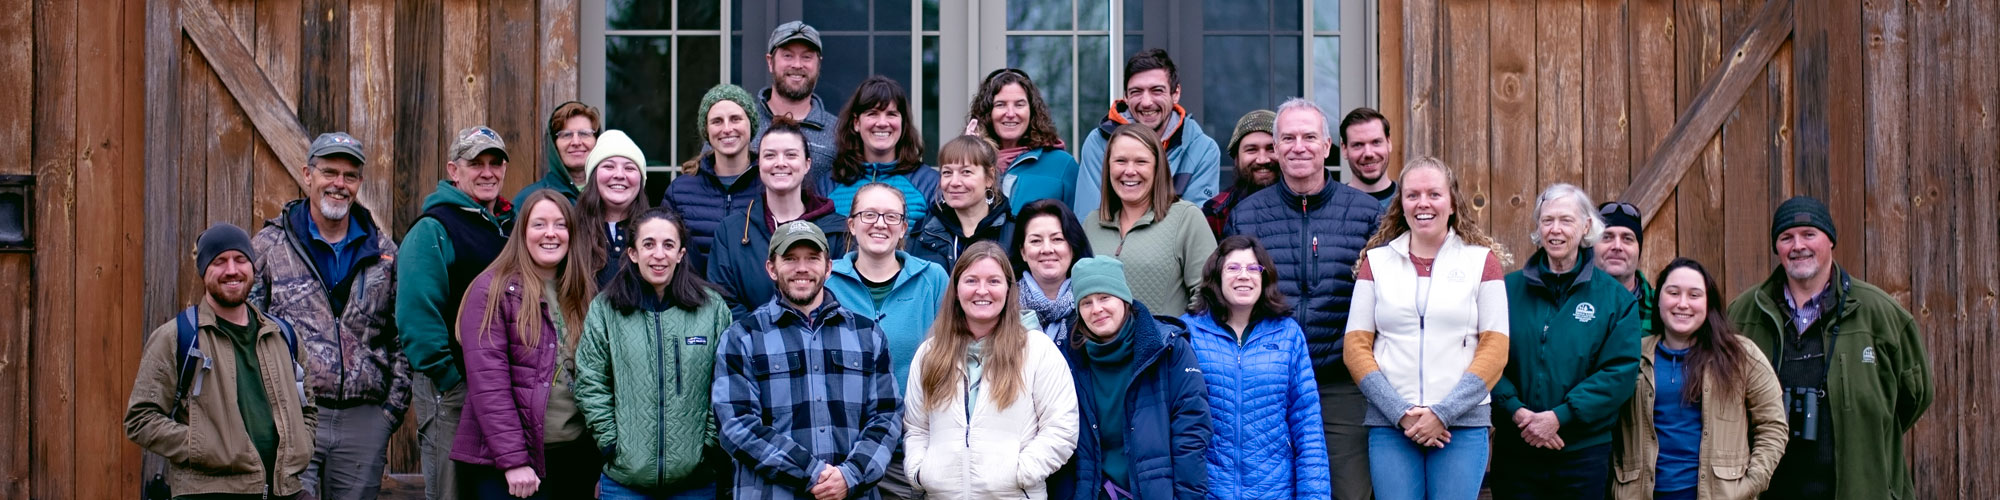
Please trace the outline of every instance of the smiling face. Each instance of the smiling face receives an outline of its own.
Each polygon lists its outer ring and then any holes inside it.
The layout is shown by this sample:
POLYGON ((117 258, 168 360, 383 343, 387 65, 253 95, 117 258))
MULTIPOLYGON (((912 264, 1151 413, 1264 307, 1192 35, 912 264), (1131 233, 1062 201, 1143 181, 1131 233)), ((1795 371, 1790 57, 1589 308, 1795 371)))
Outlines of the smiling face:
POLYGON ((1632 229, 1621 227, 1612 227, 1606 226, 1601 238, 1595 246, 1598 266, 1613 277, 1622 281, 1634 276, 1638 266, 1640 243, 1632 229))
POLYGON ((856 194, 848 221, 848 232, 855 237, 858 251, 864 254, 878 257, 892 255, 902 244, 902 239, 907 232, 904 200, 897 196, 893 189, 865 189, 856 194), (871 222, 863 222, 869 218, 876 219, 871 222), (889 219, 896 219, 893 223, 889 219))
POLYGON ((1666 331, 1679 335, 1691 335, 1704 325, 1707 314, 1707 294, 1711 292, 1706 289, 1705 281, 1701 274, 1690 268, 1683 267, 1674 270, 1664 278, 1658 292, 1658 309, 1666 331))
POLYGON ((527 227, 524 235, 532 262, 539 269, 552 272, 562 263, 568 252, 569 232, 567 221, 556 203, 545 200, 534 204, 528 212, 527 227))
POLYGON ((773 193, 789 193, 797 191, 802 185, 811 165, 804 146, 803 138, 795 134, 785 133, 765 135, 760 143, 759 156, 760 178, 767 190, 773 193))
POLYGON ((203 284, 210 298, 219 306, 225 308, 233 308, 241 305, 246 301, 250 286, 250 280, 254 272, 254 264, 242 251, 231 250, 222 252, 206 265, 203 274, 203 284))
POLYGON ((362 183, 362 169, 352 159, 342 156, 317 157, 307 168, 307 183, 306 196, 321 218, 333 221, 345 220, 351 209, 356 194, 362 183))
POLYGON ((1416 236, 1438 242, 1450 230, 1449 221, 1453 213, 1448 182, 1444 173, 1432 168, 1419 168, 1407 172, 1403 177, 1403 184, 1399 196, 1406 222, 1416 236))
POLYGON ((480 204, 491 204, 499 197, 507 166, 507 160, 490 152, 481 153, 469 160, 456 160, 447 164, 447 176, 457 188, 465 192, 480 204))
POLYGON ((720 156, 733 157, 746 152, 749 146, 751 133, 748 115, 744 109, 734 101, 724 99, 717 102, 710 107, 705 125, 709 146, 720 156))
POLYGON ((1832 267, 1834 243, 1832 239, 1815 227, 1809 226, 1801 226, 1787 229, 1779 234, 1776 244, 1776 248, 1789 280, 1803 283, 1817 280, 1832 267))
POLYGON ((1124 204, 1137 206, 1149 204, 1156 161, 1153 150, 1141 141, 1128 137, 1119 137, 1110 142, 1106 176, 1107 181, 1112 183, 1112 190, 1124 204))
POLYGON ((1568 199, 1552 200, 1544 205, 1538 220, 1537 233, 1540 245, 1546 252, 1550 261, 1571 262, 1576 257, 1582 241, 1582 233, 1589 226, 1588 215, 1580 210, 1576 203, 1568 199))
POLYGON ((1033 218, 1026 223, 1025 240, 1022 246, 1022 256, 1031 274, 1038 283, 1059 283, 1068 278, 1068 274, 1074 259, 1073 251, 1062 230, 1062 226, 1057 217, 1044 215, 1033 218))
POLYGON ((830 264, 824 252, 811 244, 796 244, 767 262, 767 273, 778 285, 786 302, 797 309, 808 310, 819 306, 823 282, 830 271, 830 264))
POLYGON ((1343 153, 1357 179, 1364 183, 1371 184, 1380 180, 1387 173, 1387 160, 1392 149, 1381 120, 1370 120, 1347 127, 1344 132, 1346 141, 1343 147, 1343 153))
POLYGON ((939 193, 946 205, 955 210, 963 211, 986 204, 986 191, 994 186, 993 180, 988 167, 968 162, 953 162, 943 165, 939 170, 939 193))
POLYGON ((1249 311, 1262 296, 1264 286, 1261 266, 1253 250, 1242 249, 1228 253, 1221 264, 1219 284, 1222 288, 1219 294, 1231 311, 1249 311))
POLYGON ((1130 305, 1123 300, 1109 294, 1097 293, 1085 297, 1080 300, 1077 308, 1087 330, 1092 338, 1101 342, 1114 339, 1129 315, 1130 305))
POLYGON ((992 102, 993 109, 987 118, 987 124, 998 138, 1002 148, 1016 146, 1026 133, 1033 117, 1028 97, 1022 86, 1016 83, 1004 86, 995 95, 992 102))
POLYGON ((596 131, 589 116, 578 115, 564 120, 562 129, 558 130, 555 136, 555 146, 561 154, 561 163, 566 167, 573 169, 581 169, 585 164, 590 151, 596 146, 596 131))
POLYGON ((1315 193, 1326 182, 1324 162, 1329 153, 1331 139, 1326 136, 1326 122, 1323 116, 1309 109, 1284 109, 1277 115, 1274 128, 1276 135, 1276 151, 1284 180, 1297 191, 1315 193))
POLYGON ((1132 116, 1137 122, 1162 133, 1180 97, 1180 89, 1172 84, 1166 69, 1153 69, 1134 74, 1127 80, 1125 90, 1125 101, 1132 116))
POLYGON ((1267 186, 1277 181, 1279 169, 1278 158, 1273 134, 1259 131, 1245 134, 1240 141, 1234 157, 1238 178, 1247 180, 1254 186, 1267 186))
POLYGON ((595 169, 594 187, 607 203, 614 207, 626 207, 635 200, 643 187, 644 168, 628 157, 614 156, 599 162, 595 169))
POLYGON ((862 112, 854 121, 854 130, 859 136, 865 149, 864 154, 870 162, 886 162, 895 160, 896 147, 903 134, 902 126, 903 114, 892 102, 885 102, 882 106, 862 112))
POLYGON ((685 256, 686 250, 679 238, 679 229, 669 220, 662 218, 649 219, 635 229, 633 248, 625 254, 636 265, 642 279, 657 290, 664 289, 671 281, 674 272, 685 256))
POLYGON ((795 41, 776 48, 766 55, 769 74, 773 76, 774 91, 785 98, 796 101, 810 98, 819 76, 820 52, 809 44, 801 41, 795 41))
POLYGON ((989 257, 969 264, 954 284, 956 296, 968 322, 974 323, 989 324, 997 320, 1001 315, 1005 305, 1011 280, 1006 276, 999 262, 989 257))

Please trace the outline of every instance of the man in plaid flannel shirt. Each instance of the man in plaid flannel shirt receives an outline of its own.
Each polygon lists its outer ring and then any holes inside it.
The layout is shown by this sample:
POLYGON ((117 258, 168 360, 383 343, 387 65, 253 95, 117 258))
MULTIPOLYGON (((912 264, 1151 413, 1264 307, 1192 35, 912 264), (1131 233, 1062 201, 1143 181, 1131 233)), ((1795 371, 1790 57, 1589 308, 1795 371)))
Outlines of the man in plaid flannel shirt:
POLYGON ((878 499, 875 483, 881 479, 902 436, 900 392, 893 377, 884 336, 872 320, 852 314, 822 287, 831 268, 824 233, 811 222, 795 221, 779 226, 768 249, 767 270, 783 292, 726 331, 717 349, 712 404, 720 425, 720 442, 736 463, 733 491, 736 499, 878 499))

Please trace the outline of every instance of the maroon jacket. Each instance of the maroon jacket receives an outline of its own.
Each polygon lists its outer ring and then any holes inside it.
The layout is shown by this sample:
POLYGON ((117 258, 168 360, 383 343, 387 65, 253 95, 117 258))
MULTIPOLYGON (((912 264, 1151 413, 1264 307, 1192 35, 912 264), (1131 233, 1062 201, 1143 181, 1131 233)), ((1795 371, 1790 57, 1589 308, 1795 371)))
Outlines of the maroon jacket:
POLYGON ((461 420, 453 443, 451 459, 465 463, 495 467, 502 471, 530 464, 539 475, 547 475, 543 448, 544 422, 558 350, 558 337, 545 300, 542 305, 543 317, 539 346, 524 345, 514 322, 523 301, 517 279, 509 278, 496 316, 482 329, 481 324, 488 307, 488 288, 494 277, 489 271, 478 276, 466 290, 458 319, 467 390, 461 420))

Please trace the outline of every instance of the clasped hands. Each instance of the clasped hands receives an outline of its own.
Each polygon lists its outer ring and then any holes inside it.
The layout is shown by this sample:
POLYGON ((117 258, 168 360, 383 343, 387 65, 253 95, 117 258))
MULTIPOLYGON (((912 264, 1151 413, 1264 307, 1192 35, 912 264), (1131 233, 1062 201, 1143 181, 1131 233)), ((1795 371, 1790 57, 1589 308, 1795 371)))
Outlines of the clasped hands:
POLYGON ((1450 433, 1437 415, 1428 406, 1416 406, 1405 412, 1399 420, 1398 424, 1404 431, 1405 436, 1423 446, 1435 448, 1441 448, 1450 442, 1450 433))
POLYGON ((1515 425, 1520 429, 1522 439, 1532 446, 1554 450, 1560 450, 1565 447, 1565 443, 1559 436, 1560 423, 1553 411, 1534 412, 1525 408, 1520 408, 1513 414, 1512 419, 1515 425))

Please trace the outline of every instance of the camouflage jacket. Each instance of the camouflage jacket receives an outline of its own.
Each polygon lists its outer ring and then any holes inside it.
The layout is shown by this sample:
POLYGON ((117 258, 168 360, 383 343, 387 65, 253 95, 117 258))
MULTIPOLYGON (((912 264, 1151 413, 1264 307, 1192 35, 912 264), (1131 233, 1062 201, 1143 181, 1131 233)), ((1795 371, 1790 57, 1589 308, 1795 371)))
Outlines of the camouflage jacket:
POLYGON ((299 337, 299 361, 306 367, 308 388, 321 406, 343 407, 361 404, 380 404, 394 417, 401 417, 411 398, 411 366, 399 345, 393 315, 395 286, 393 280, 394 257, 397 247, 374 222, 367 210, 356 203, 349 214, 371 231, 347 278, 335 288, 324 284, 314 261, 307 252, 309 219, 305 199, 289 203, 277 217, 268 220, 251 241, 258 258, 250 299, 259 309, 292 324, 299 337), (339 314, 335 315, 333 294, 344 290, 346 301, 339 314))

